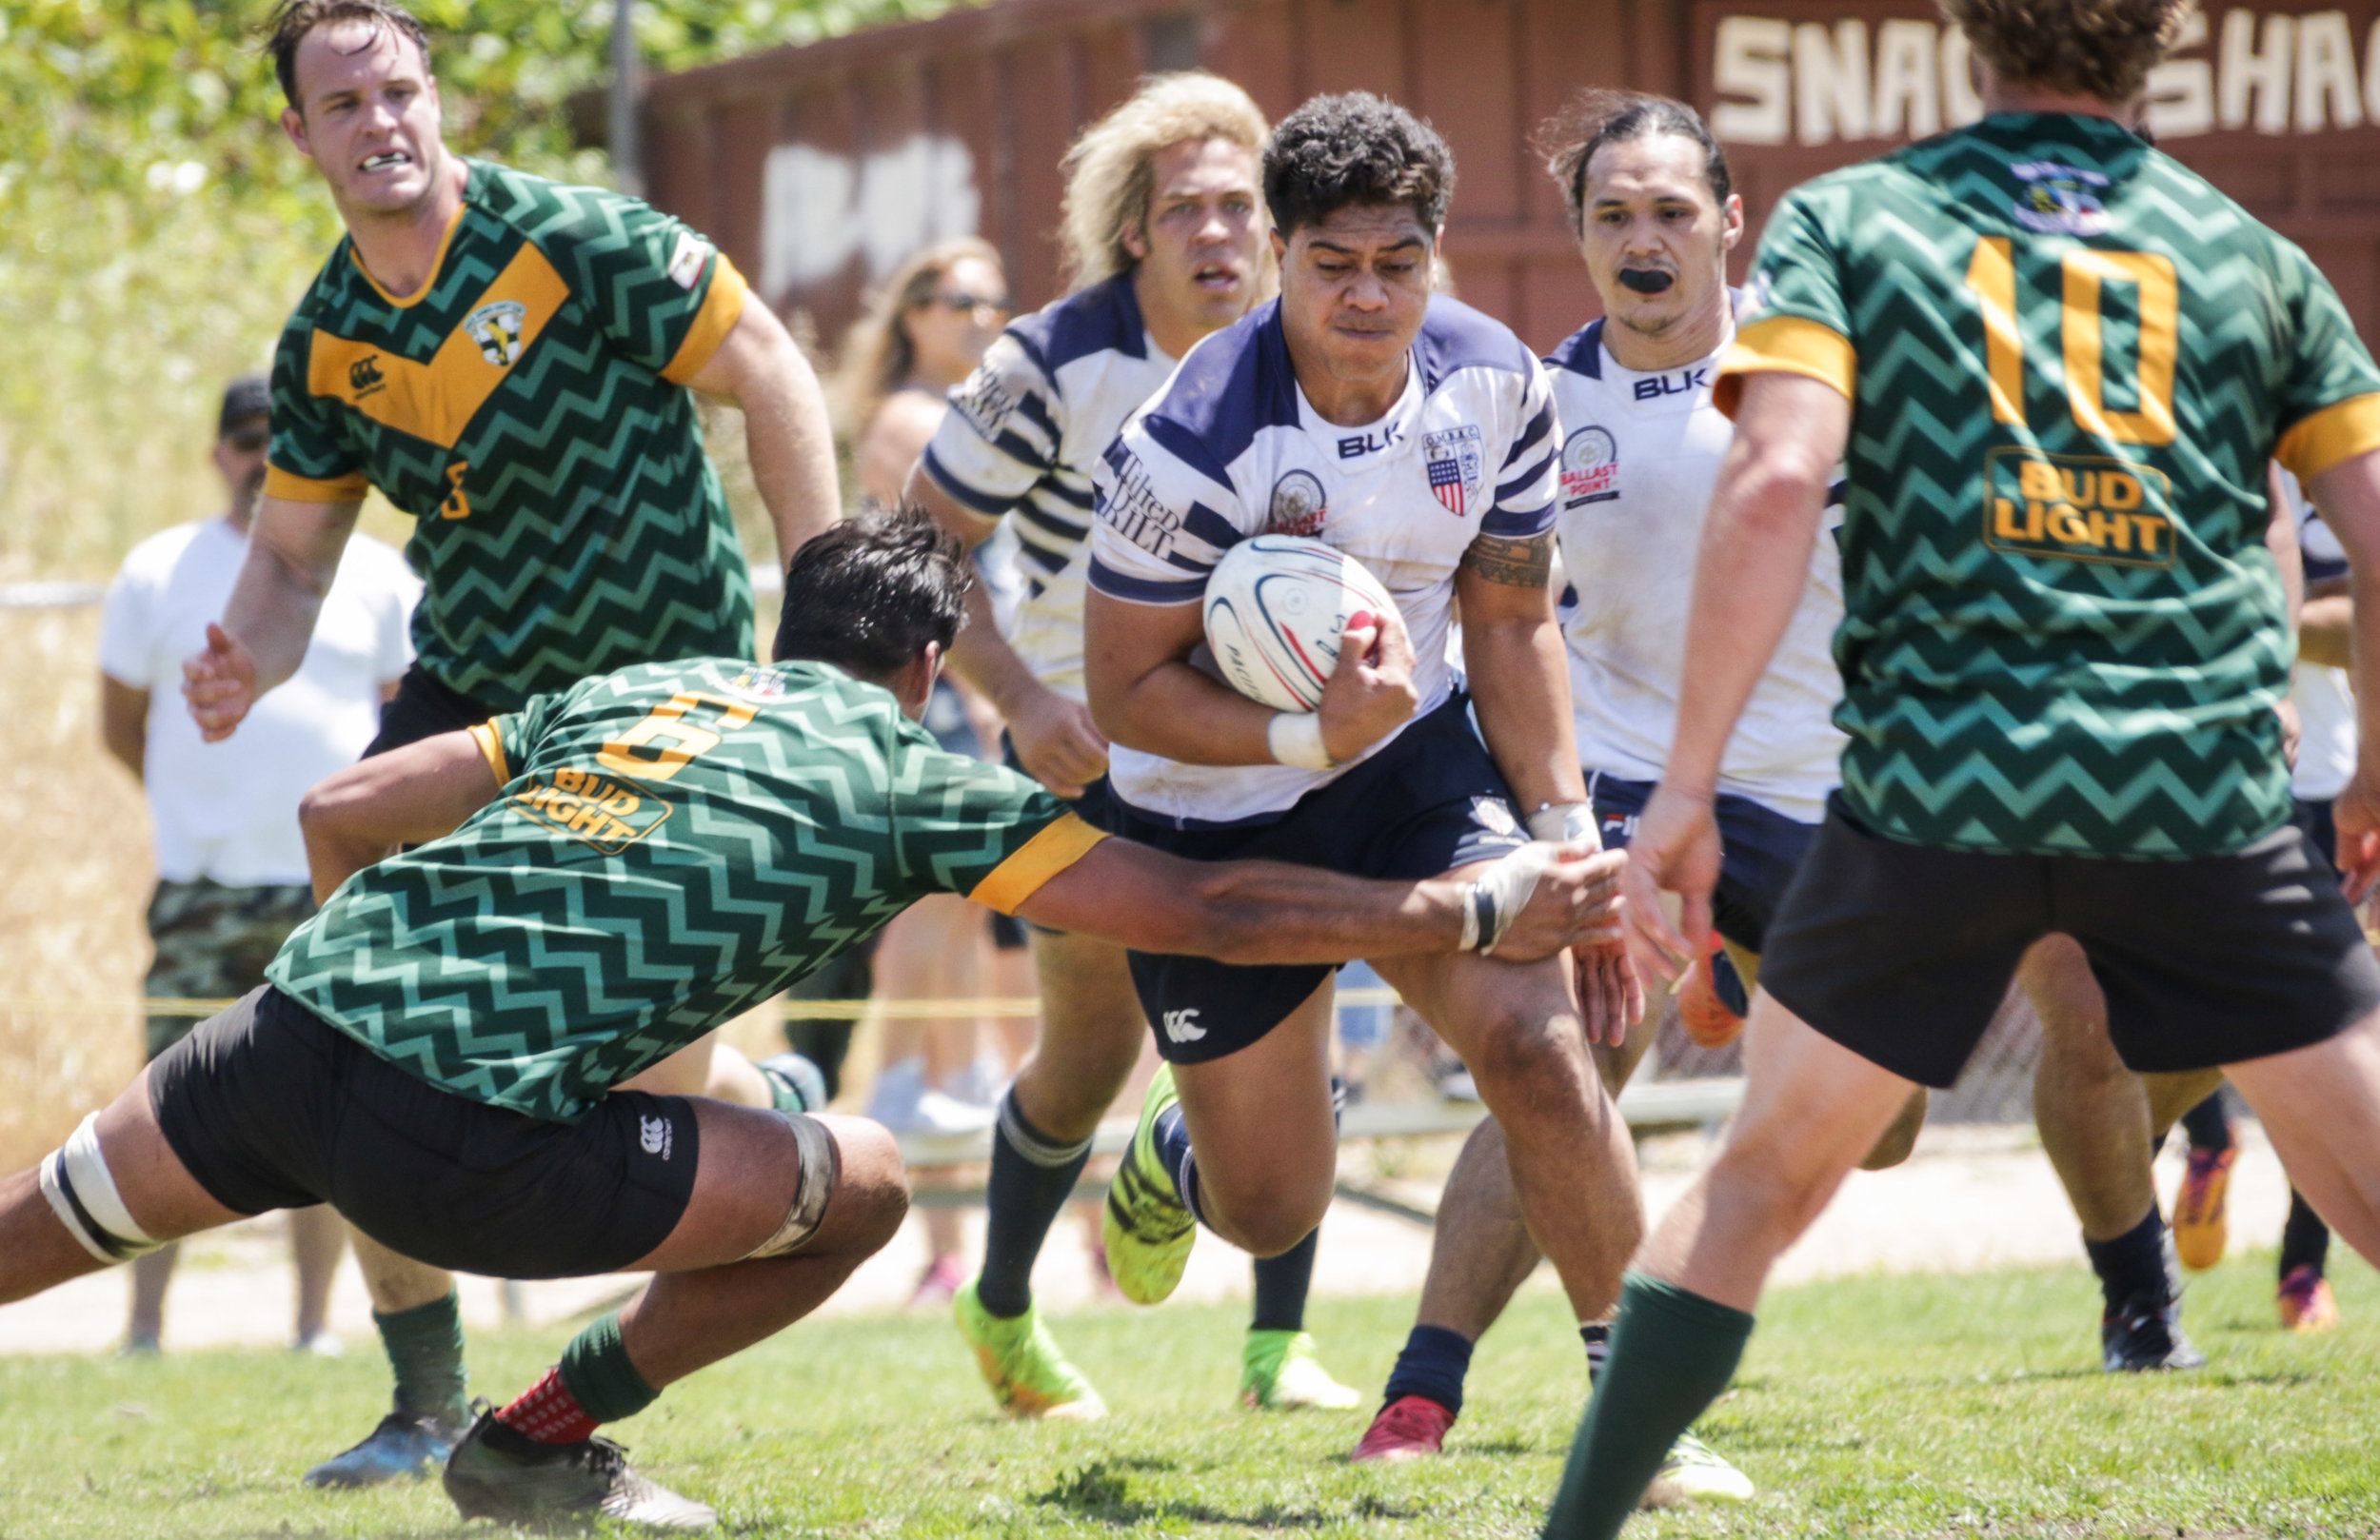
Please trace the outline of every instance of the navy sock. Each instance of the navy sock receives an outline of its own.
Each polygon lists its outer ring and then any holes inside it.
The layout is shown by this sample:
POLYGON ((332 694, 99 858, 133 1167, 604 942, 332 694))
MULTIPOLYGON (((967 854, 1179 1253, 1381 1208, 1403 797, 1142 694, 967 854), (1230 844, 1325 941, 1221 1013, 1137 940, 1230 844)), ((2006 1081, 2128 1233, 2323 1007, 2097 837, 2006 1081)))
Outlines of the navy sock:
POLYGON ((2278 1269, 2279 1276, 2284 1280, 2299 1266, 2311 1266, 2319 1274, 2325 1267, 2330 1234, 2329 1227, 2292 1186, 2291 1203, 2281 1242, 2278 1269))
POLYGON ((2170 1303, 2174 1293, 2166 1260, 2166 1235, 2163 1218, 2153 1204, 2148 1214, 2132 1230, 2104 1243, 2084 1238, 2086 1252, 2101 1285, 2107 1308, 2113 1312, 2146 1296, 2153 1296, 2158 1305, 2170 1303))
POLYGON ((1159 1115, 1153 1127, 1153 1139, 1164 1168, 1173 1178, 1178 1195, 1197 1222, 1204 1222, 1198 1196, 1195 1160, 1184 1116, 1177 1103, 1159 1115))
POLYGON ((1021 1315, 1031 1307, 1030 1274, 1053 1222, 1070 1197, 1091 1153, 1090 1137, 1069 1144, 1052 1138, 1033 1126, 1018 1107, 1013 1087, 1000 1101, 986 1195, 987 1215, 984 1258, 977 1287, 978 1298, 990 1314, 1006 1319, 1021 1315))
POLYGON ((1388 1380, 1383 1399, 1390 1404, 1406 1395, 1419 1395, 1439 1405, 1458 1416, 1462 1406, 1464 1383, 1474 1350, 1474 1342, 1448 1329, 1418 1325, 1412 1330, 1388 1380))
POLYGON ((1253 1266, 1255 1298, 1251 1331, 1303 1331, 1305 1308, 1319 1248, 1319 1227, 1289 1251, 1273 1257, 1255 1259, 1253 1266))
POLYGON ((1602 1372, 1609 1356, 1612 1326, 1610 1322, 1580 1323, 1578 1329, 1588 1362, 1590 1389, 1602 1372))
POLYGON ((2188 1135, 2190 1146, 2194 1151, 2221 1152, 2232 1147, 2232 1133, 2221 1087, 2216 1090, 2182 1116, 2180 1120, 2188 1135))

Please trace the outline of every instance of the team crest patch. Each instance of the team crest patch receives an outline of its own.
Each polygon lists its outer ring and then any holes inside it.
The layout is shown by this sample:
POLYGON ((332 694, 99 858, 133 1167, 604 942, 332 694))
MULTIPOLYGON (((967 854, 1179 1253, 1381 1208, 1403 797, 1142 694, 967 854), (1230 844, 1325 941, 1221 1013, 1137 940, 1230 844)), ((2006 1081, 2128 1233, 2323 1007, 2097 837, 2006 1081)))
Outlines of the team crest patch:
POLYGON ((1453 428, 1434 431, 1424 434, 1424 461, 1430 488, 1438 501, 1458 518, 1466 517, 1469 501, 1480 491, 1483 472, 1483 448, 1480 429, 1473 424, 1453 428))
POLYGON ((1266 533, 1299 536, 1319 536, 1326 519, 1325 493, 1319 477, 1303 468, 1290 470, 1276 483, 1269 501, 1266 533))
POLYGON ((2010 172, 2026 187, 2013 206, 2015 219, 2032 231, 2087 237, 2104 234, 2111 227, 2111 218, 2092 189, 2107 188, 2110 178, 2098 172, 2047 161, 2012 163, 2010 172))
POLYGON ((483 305, 469 313, 464 324, 465 332, 478 347, 486 362, 500 367, 507 367, 518 362, 522 352, 526 319, 526 306, 518 301, 499 300, 483 305))
POLYGON ((1502 799, 1495 797, 1478 797, 1474 799, 1474 814, 1476 821, 1490 832, 1501 836, 1512 836, 1517 832, 1518 826, 1511 809, 1502 799))
POLYGON ((790 686, 784 677, 773 669, 753 668, 744 670, 728 682, 725 687, 728 692, 743 699, 759 702, 766 702, 784 699, 791 693, 790 686))
POLYGON ((699 281, 711 252, 709 245, 686 230, 678 232, 666 270, 668 277, 683 289, 690 292, 699 281))
POLYGON ((1597 424, 1577 428, 1565 439, 1560 455, 1560 484, 1564 509, 1616 498, 1616 444, 1612 433, 1597 424))

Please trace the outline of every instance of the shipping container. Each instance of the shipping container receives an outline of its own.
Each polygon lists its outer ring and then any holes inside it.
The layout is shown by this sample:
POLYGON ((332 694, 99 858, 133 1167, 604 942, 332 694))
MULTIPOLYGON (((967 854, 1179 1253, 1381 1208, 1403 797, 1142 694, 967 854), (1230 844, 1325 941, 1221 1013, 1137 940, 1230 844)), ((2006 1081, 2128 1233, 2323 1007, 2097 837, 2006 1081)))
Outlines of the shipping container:
MULTIPOLYGON (((1900 0, 1259 0, 1184 10, 1177 0, 998 0, 994 4, 653 79, 644 102, 643 172, 649 197, 716 238, 781 313, 806 312, 819 336, 837 337, 869 286, 927 240, 978 232, 1002 250, 1019 305, 1037 306, 1061 290, 1056 247, 1062 152, 1076 130, 1124 97, 1144 71, 1201 66, 1238 81, 1276 118, 1316 92, 1366 89, 1393 97, 1430 119, 1453 145, 1460 175, 1443 248, 1461 294, 1545 347, 1592 316, 1597 308, 1555 188, 1528 147, 1534 129, 1581 86, 1624 86, 1684 96, 1710 116, 1727 149, 1755 230, 1780 193, 1807 177, 1974 116, 1965 43, 1928 5, 1900 0)), ((2311 251, 2370 338, 2380 293, 2380 4, 2312 11, 2237 9, 2192 16, 2178 47, 2152 82, 2147 120, 2159 144, 2311 251)))

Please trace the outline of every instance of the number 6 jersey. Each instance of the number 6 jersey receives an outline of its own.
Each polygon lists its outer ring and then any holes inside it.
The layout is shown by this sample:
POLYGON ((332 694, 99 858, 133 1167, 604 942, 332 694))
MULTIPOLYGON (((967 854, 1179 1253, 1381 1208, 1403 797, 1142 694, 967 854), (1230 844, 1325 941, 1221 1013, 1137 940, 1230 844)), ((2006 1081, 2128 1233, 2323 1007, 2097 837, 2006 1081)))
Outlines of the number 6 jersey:
POLYGON ((2293 647, 2277 572, 2265 544, 2269 459, 2307 478, 2380 444, 2380 377, 2335 294, 2303 252, 2111 119, 2065 114, 2003 114, 1815 180, 1787 196, 1769 221, 1738 344, 1724 358, 1715 399, 1732 413, 1744 373, 1787 370, 1829 383, 1853 402, 1841 552, 1847 615, 1835 644, 1845 685, 1843 796, 1851 816, 1892 839, 1956 850, 2142 859, 2200 857, 2234 851, 2280 825, 2291 806, 2274 705, 2288 691, 2293 647))

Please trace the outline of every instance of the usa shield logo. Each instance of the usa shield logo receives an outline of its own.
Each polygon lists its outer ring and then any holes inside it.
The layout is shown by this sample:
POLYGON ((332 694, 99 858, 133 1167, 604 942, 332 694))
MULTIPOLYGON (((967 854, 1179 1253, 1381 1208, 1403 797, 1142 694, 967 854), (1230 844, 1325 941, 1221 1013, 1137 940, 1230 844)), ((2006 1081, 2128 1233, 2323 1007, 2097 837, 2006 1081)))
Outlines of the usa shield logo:
POLYGON ((1481 489, 1483 452, 1480 429, 1473 424, 1429 433, 1424 435, 1424 462, 1429 486, 1434 496, 1458 519, 1467 516, 1469 501, 1481 489))

